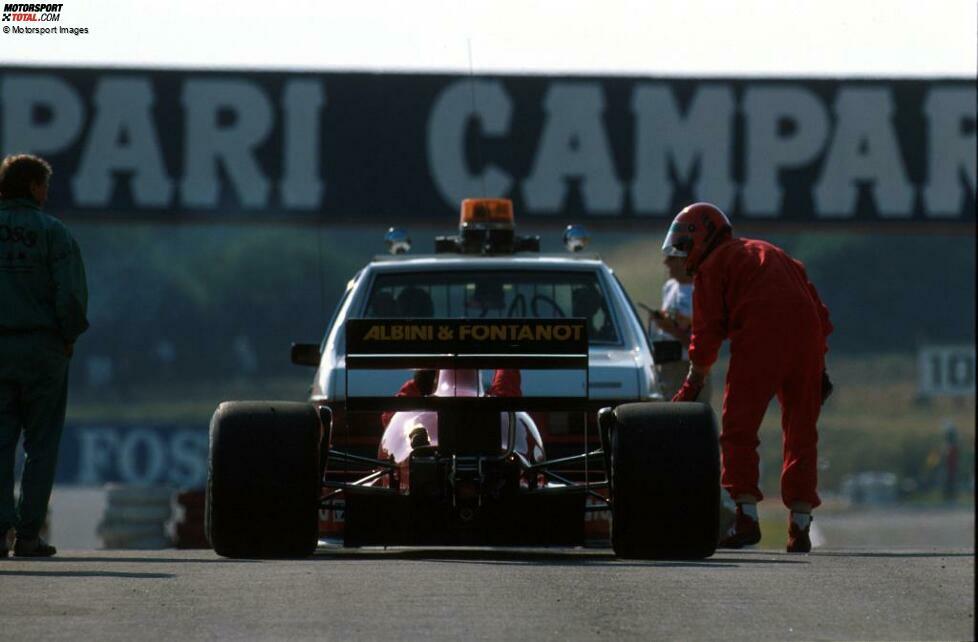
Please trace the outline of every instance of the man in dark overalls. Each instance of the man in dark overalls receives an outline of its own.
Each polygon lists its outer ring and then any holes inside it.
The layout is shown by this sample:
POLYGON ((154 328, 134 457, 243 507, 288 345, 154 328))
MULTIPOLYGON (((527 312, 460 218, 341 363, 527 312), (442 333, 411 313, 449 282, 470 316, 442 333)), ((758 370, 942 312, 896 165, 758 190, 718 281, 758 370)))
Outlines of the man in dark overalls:
POLYGON ((14 556, 26 557, 49 557, 57 551, 40 537, 53 484, 66 407, 68 366, 76 338, 87 329, 87 291, 84 268, 77 244, 61 221, 41 211, 47 197, 51 168, 43 159, 28 155, 7 156, 0 165, 0 537, 0 559, 8 556, 7 532, 15 528, 14 556), (14 503, 14 464, 17 442, 22 431, 24 435, 25 460, 19 503, 14 503))

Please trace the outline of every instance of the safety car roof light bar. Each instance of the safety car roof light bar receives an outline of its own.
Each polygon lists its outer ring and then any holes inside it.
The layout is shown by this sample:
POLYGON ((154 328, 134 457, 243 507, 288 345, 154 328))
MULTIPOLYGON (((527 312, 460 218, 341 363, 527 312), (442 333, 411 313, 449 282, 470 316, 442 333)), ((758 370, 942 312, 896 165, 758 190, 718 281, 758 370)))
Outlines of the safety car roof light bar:
POLYGON ((502 198, 471 198, 463 200, 461 204, 459 230, 463 231, 470 228, 483 227, 490 227, 500 229, 514 229, 514 217, 512 200, 502 198))
POLYGON ((435 237, 435 253, 445 253, 487 255, 510 254, 516 252, 539 252, 540 245, 538 236, 516 236, 515 231, 515 223, 512 200, 503 198, 473 198, 463 200, 460 210, 459 235, 435 237))

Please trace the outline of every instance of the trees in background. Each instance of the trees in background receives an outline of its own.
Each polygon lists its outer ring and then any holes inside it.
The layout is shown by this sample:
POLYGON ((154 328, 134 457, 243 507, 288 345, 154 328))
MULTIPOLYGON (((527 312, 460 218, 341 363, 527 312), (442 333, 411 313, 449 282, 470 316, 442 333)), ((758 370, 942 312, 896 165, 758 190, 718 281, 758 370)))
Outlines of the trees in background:
POLYGON ((345 284, 361 262, 358 256, 324 233, 320 241, 315 228, 237 228, 145 226, 130 228, 102 226, 80 229, 79 237, 88 265, 91 329, 79 345, 75 367, 84 384, 114 387, 124 392, 128 387, 145 383, 279 375, 290 372, 289 346, 292 341, 318 341, 345 284))
MULTIPOLYGON (((74 367, 82 385, 125 387, 144 383, 279 376, 296 373, 288 358, 291 341, 318 341, 349 278, 381 248, 381 233, 371 229, 323 229, 309 227, 117 225, 93 225, 75 227, 88 266, 91 329, 80 342, 74 367)), ((971 237, 811 234, 771 238, 807 264, 810 276, 831 308, 836 329, 831 348, 840 353, 914 352, 919 342, 965 342, 974 341, 975 307, 975 244, 971 237)), ((609 260, 620 273, 627 288, 649 286, 640 280, 660 278, 657 236, 636 243, 634 235, 595 233, 600 250, 620 247, 609 260)), ((544 237, 544 250, 557 251, 557 232, 544 237)))

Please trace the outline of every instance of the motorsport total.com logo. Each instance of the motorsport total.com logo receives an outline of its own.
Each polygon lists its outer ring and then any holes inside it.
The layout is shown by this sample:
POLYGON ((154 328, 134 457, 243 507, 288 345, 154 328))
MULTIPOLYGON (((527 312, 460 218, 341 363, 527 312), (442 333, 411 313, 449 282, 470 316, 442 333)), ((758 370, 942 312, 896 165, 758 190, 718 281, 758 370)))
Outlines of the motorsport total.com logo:
POLYGON ((60 13, 64 4, 14 4, 8 3, 4 5, 2 17, 2 22, 56 22, 60 21, 60 13))

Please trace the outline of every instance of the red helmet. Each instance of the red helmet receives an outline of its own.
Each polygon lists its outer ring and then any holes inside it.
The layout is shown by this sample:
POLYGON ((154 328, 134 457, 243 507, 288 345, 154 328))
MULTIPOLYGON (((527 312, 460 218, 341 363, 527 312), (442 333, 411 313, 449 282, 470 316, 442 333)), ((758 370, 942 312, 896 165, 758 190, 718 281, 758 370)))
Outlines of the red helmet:
POLYGON ((687 205, 674 219, 662 246, 662 250, 665 255, 686 257, 685 266, 688 273, 692 274, 717 244, 732 234, 732 227, 726 215, 715 205, 703 202, 687 205))

